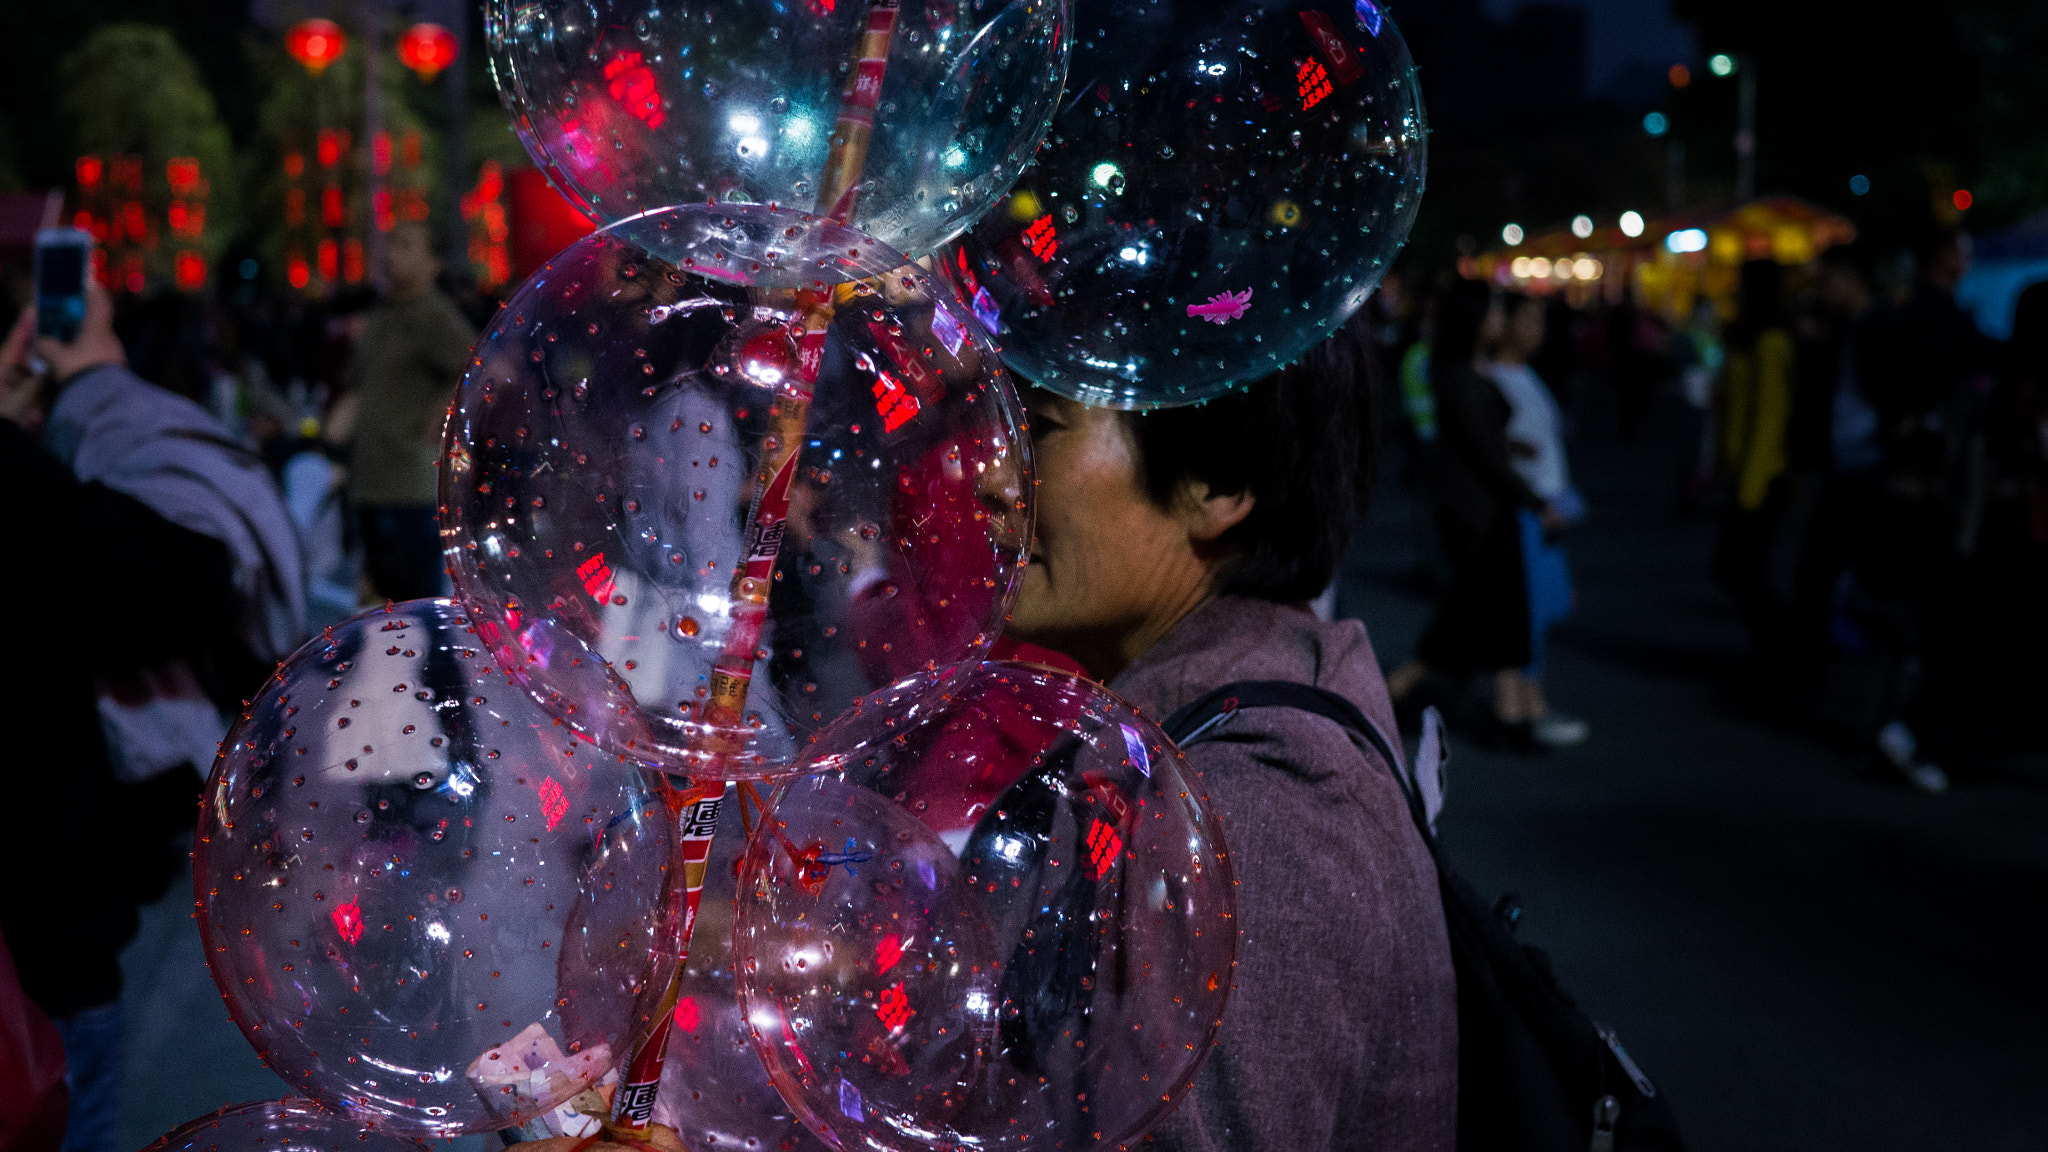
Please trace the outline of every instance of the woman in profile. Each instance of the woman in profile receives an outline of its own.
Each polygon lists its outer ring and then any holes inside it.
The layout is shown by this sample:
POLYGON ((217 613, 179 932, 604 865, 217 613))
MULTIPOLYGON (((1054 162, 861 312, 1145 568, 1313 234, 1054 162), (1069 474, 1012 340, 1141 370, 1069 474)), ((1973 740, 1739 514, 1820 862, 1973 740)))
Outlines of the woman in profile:
MULTIPOLYGON (((1063 652, 1148 714, 1162 718, 1231 681, 1276 679, 1321 687, 1348 699, 1385 733, 1394 732, 1393 708, 1363 624, 1319 622, 1305 607, 1331 581, 1361 502, 1370 407, 1364 342, 1348 328, 1289 368, 1204 406, 1138 414, 1090 408, 1039 390, 1028 397, 1039 484, 1036 539, 1008 630, 1012 638, 1063 652)), ((1185 753, 1226 833, 1239 886, 1236 982, 1213 1054, 1150 1143, 1172 1149, 1262 1152, 1450 1150, 1455 1139, 1457 1074, 1456 990, 1435 870, 1391 765, 1325 717, 1287 707, 1240 707, 1185 753)))

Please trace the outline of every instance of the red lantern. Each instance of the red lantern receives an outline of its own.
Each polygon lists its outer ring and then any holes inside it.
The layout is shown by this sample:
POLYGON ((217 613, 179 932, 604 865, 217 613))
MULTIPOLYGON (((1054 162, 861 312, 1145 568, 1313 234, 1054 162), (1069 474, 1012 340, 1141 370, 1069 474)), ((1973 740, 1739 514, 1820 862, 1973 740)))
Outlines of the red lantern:
POLYGON ((286 50, 312 74, 317 76, 344 53, 347 39, 340 26, 333 21, 322 18, 311 18, 302 21, 292 27, 286 35, 286 50))
POLYGON ((457 40, 448 29, 433 23, 423 22, 414 24, 402 34, 397 43, 397 55, 402 64, 416 73, 423 82, 430 81, 441 71, 454 63, 457 53, 457 40))

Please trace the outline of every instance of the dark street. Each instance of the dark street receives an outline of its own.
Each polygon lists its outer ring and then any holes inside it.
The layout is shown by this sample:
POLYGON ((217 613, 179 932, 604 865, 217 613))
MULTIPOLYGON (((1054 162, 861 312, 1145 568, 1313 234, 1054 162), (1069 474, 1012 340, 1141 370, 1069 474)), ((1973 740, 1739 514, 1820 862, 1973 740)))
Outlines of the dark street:
MULTIPOLYGON (((1664 424, 1633 446, 1618 445, 1597 416, 1574 444, 1574 468, 1592 513, 1569 540, 1579 608, 1554 639, 1549 680, 1556 705, 1591 722, 1588 743, 1547 757, 1486 750, 1455 739, 1445 826, 1451 858, 1483 892, 1519 895, 1522 938, 1551 951, 1560 979, 1594 1018, 1612 1024, 1678 1110, 1690 1147, 1706 1152, 1778 1149, 2036 1149, 2048 1147, 2048 1001, 2039 976, 2047 968, 2048 774, 2022 758, 2001 762, 1997 775, 1960 775, 1947 797, 1928 797, 1806 732, 1759 723, 1733 704, 1745 637, 1732 605, 1710 579, 1713 520, 1674 515, 1675 428, 1664 424)), ((1367 621, 1384 667, 1405 658, 1428 615, 1428 601, 1409 590, 1411 504, 1392 482, 1382 491, 1344 588, 1347 609, 1367 621)))

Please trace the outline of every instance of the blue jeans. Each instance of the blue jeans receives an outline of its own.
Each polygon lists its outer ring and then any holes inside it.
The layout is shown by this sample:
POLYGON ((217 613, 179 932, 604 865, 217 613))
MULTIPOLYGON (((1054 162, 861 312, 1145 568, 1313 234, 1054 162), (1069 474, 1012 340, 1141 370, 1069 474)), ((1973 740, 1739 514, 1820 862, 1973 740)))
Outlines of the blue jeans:
POLYGON ((54 1020, 64 1046, 69 1107, 61 1152, 122 1152, 119 1136, 119 1106, 123 1073, 123 1016, 119 1000, 54 1020))

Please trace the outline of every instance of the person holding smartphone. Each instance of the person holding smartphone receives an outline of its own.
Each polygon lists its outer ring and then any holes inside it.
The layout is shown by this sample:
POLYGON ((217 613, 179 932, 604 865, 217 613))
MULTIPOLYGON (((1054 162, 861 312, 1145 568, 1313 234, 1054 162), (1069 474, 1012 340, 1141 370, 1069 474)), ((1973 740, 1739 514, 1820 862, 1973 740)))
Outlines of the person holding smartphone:
POLYGON ((27 995, 53 1019, 64 1041, 70 1101, 64 1147, 71 1152, 116 1148, 122 1029, 120 953, 137 930, 137 905, 160 897, 186 862, 178 843, 228 714, 304 636, 304 573, 292 524, 267 470, 202 408, 133 375, 112 325, 112 303, 95 282, 80 285, 76 328, 48 324, 49 280, 39 276, 38 302, 22 312, 0 349, 0 526, 11 562, 0 566, 0 595, 6 599, 10 692, 0 696, 0 723, 10 735, 6 794, 16 818, 0 844, 0 870, 17 881, 0 887, 0 926, 27 995))

